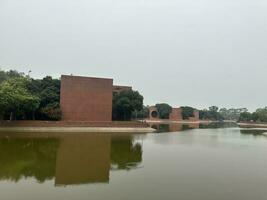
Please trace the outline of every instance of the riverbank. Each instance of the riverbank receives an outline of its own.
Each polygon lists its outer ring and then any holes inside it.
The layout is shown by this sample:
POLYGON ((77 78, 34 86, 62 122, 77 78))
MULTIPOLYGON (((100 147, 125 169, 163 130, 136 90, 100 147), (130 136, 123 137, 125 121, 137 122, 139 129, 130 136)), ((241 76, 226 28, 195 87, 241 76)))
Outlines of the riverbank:
POLYGON ((267 128, 267 123, 261 123, 247 122, 239 122, 241 123, 237 123, 239 127, 240 126, 242 128, 267 128))
POLYGON ((155 129, 149 127, 149 125, 143 122, 137 122, 133 121, 129 122, 121 122, 117 121, 111 122, 86 122, 78 121, 80 122, 70 121, 0 121, 0 132, 23 132, 23 133, 27 132, 44 133, 51 132, 68 133, 72 132, 95 133, 99 132, 104 133, 149 133, 155 131, 155 129))
POLYGON ((151 124, 151 123, 156 124, 207 124, 216 122, 220 122, 218 121, 201 120, 193 121, 186 120, 174 121, 166 119, 167 120, 161 119, 157 120, 144 120, 144 122, 151 124))

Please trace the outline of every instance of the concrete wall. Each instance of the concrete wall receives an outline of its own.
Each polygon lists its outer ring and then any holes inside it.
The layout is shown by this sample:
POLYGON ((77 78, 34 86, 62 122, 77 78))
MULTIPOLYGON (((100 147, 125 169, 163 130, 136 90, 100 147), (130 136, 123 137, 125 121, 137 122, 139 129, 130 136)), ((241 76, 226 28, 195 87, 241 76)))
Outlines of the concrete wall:
POLYGON ((62 112, 62 121, 103 121, 107 122, 112 120, 112 101, 113 83, 112 79, 93 78, 87 77, 71 76, 61 75, 61 89, 60 104, 62 112))

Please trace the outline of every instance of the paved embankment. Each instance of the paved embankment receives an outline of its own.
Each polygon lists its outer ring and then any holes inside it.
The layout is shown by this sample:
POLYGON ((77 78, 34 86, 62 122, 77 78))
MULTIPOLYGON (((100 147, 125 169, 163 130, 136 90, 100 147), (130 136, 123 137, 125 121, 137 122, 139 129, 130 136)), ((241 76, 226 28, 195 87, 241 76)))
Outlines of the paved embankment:
POLYGON ((117 132, 120 133, 124 132, 135 133, 144 133, 153 132, 156 130, 149 127, 147 123, 131 121, 132 122, 120 122, 116 121, 112 122, 90 122, 58 121, 0 121, 0 132, 34 132, 38 133, 40 132, 44 133, 45 132, 58 132, 62 133, 79 132, 108 132, 113 133, 117 132))
POLYGON ((147 127, 146 128, 138 127, 136 128, 132 127, 0 127, 0 132, 6 132, 4 133, 11 132, 18 132, 23 133, 27 132, 44 133, 51 132, 70 133, 76 132, 83 133, 87 133, 85 132, 92 133, 99 133, 97 132, 106 133, 148 133, 153 132, 156 130, 155 129, 147 127))

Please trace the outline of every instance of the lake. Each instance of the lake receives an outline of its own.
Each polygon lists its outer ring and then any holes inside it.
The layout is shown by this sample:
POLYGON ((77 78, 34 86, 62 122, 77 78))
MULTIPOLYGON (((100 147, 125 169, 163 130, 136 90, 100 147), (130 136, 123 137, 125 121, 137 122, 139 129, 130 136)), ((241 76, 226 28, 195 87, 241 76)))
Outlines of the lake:
POLYGON ((267 200, 267 137, 250 134, 243 134, 238 127, 212 125, 214 126, 203 125, 199 126, 181 125, 173 127, 166 125, 152 125, 160 131, 149 134, 83 134, 79 133, 59 134, 0 134, 0 177, 1 199, 8 200, 18 199, 23 200, 89 200, 106 200, 178 200, 267 200))

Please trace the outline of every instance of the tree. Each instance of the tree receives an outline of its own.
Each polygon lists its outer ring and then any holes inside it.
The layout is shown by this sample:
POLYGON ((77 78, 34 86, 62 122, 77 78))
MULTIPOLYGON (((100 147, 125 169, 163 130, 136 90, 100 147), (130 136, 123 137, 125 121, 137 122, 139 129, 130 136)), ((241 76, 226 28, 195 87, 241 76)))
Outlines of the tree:
POLYGON ((29 85, 28 83, 28 88, 31 92, 32 93, 40 97, 40 105, 36 113, 36 118, 42 120, 59 120, 61 119, 60 100, 60 80, 58 79, 54 79, 50 76, 46 76, 46 77, 40 80, 32 80, 29 85))
MULTIPOLYGON (((206 109, 200 110, 199 114, 200 118, 200 119, 205 120, 210 120, 219 121, 224 119, 224 117, 220 114, 222 113, 218 112, 219 108, 216 106, 213 106, 209 107, 209 110, 206 109)), ((222 110, 225 111, 225 109, 222 110)))
POLYGON ((195 109, 191 107, 187 106, 183 106, 185 107, 181 107, 182 111, 182 116, 184 120, 186 120, 190 118, 190 117, 194 117, 194 111, 195 109))
POLYGON ((172 111, 172 107, 168 104, 164 103, 159 103, 161 104, 157 104, 155 105, 157 109, 159 114, 159 118, 162 119, 169 119, 169 116, 172 111))
POLYGON ((34 116, 34 112, 38 107, 40 103, 40 99, 36 96, 31 94, 27 89, 27 85, 30 80, 24 77, 18 77, 20 78, 15 78, 9 79, 3 82, 0 86, 0 107, 2 111, 2 115, 7 112, 10 113, 10 120, 15 119, 16 119, 17 116, 21 116, 23 118, 29 113, 33 116, 34 116))
POLYGON ((253 115, 251 113, 247 112, 244 112, 240 114, 239 121, 246 121, 246 122, 254 120, 253 119, 253 115))
POLYGON ((210 108, 209 106, 209 111, 214 112, 218 112, 219 108, 216 106, 211 106, 210 108))
POLYGON ((24 73, 21 73, 15 70, 6 71, 2 71, 0 68, 0 84, 5 81, 9 79, 15 78, 19 78, 24 77, 24 73))
POLYGON ((127 91, 123 91, 119 93, 114 93, 113 96, 113 109, 112 116, 114 120, 130 120, 133 112, 139 111, 143 109, 143 96, 138 93, 140 92, 136 91, 129 90, 127 91))
POLYGON ((143 106, 142 110, 138 111, 134 111, 132 114, 132 118, 135 119, 141 119, 148 118, 149 116, 149 106, 143 106))
POLYGON ((261 122, 267 122, 267 107, 263 108, 261 108, 257 109, 254 115, 256 115, 257 116, 257 120, 261 122))

